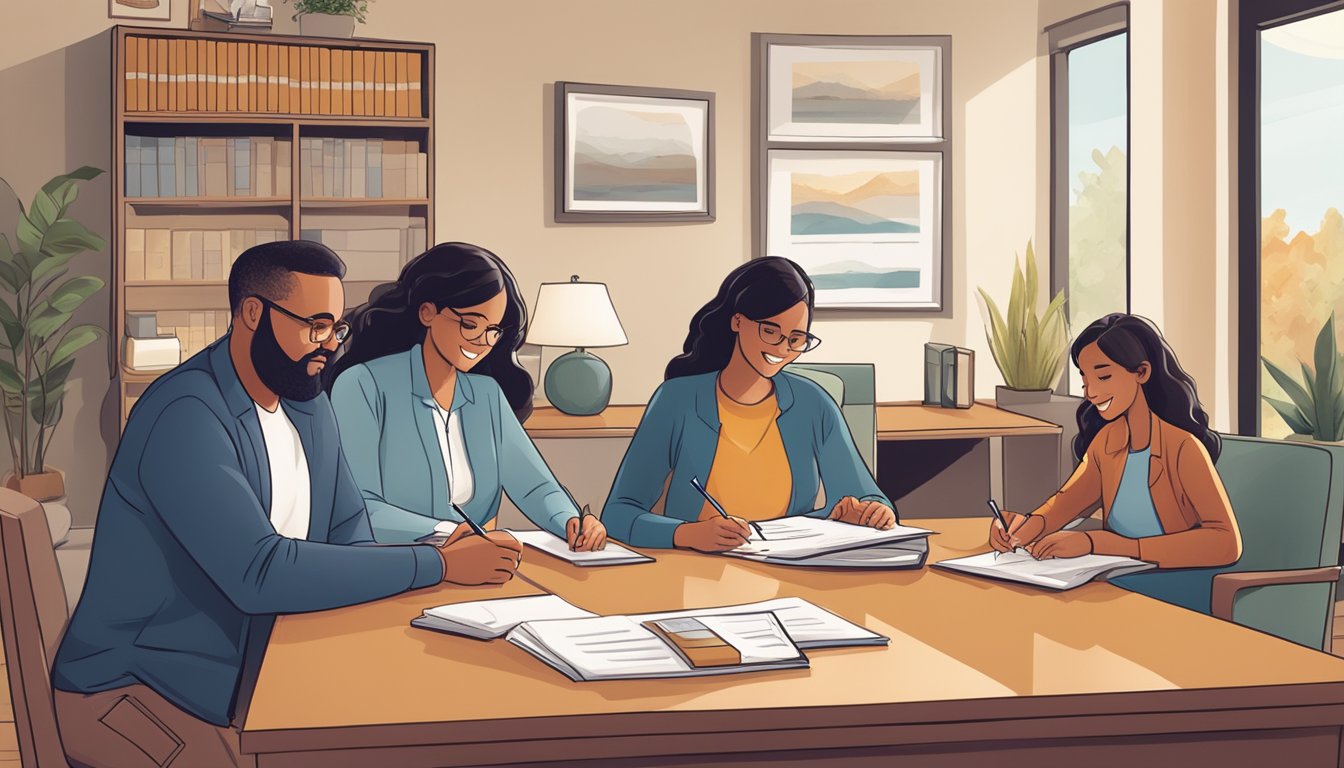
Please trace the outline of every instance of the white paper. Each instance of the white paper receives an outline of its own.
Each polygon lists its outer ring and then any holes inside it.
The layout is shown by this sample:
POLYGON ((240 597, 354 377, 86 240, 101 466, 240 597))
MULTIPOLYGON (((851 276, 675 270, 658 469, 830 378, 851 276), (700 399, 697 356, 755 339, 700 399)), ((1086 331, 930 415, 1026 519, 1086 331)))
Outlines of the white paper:
POLYGON ((758 523, 764 536, 764 541, 754 537, 745 544, 727 553, 738 555, 765 555, 773 558, 800 559, 846 550, 867 547, 930 535, 932 530, 897 525, 888 530, 883 530, 831 520, 800 516, 791 516, 758 523))
POLYGON ((630 550, 609 540, 604 549, 590 552, 575 552, 570 550, 567 542, 545 531, 509 531, 519 542, 577 565, 614 565, 649 562, 653 559, 630 550))
POLYGON ((957 570, 1059 589, 1068 589, 1078 586, 1104 574, 1111 576, 1151 569, 1153 564, 1125 557, 1092 554, 1069 558, 1035 559, 1025 550, 1020 548, 1010 553, 989 552, 978 555, 942 561, 936 565, 957 570))
POLYGON ((790 637, 797 646, 805 649, 880 644, 885 644, 887 638, 829 612, 801 598, 789 597, 742 605, 683 610, 635 615, 630 617, 638 622, 688 616, 700 618, 732 614, 771 612, 777 617, 790 637))
POLYGON ((500 636, 523 622, 559 619, 572 619, 592 617, 597 615, 572 605, 556 595, 540 595, 468 602, 433 607, 423 611, 426 616, 460 625, 490 636, 500 636))

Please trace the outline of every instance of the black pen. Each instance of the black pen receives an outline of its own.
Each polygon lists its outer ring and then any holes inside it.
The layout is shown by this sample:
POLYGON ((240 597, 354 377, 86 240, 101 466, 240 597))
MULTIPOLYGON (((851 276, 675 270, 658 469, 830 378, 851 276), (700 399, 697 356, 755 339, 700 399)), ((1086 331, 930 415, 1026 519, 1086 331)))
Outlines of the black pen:
POLYGON ((485 530, 465 513, 458 505, 450 502, 451 508, 461 516, 465 522, 476 535, 487 538, 487 534, 485 530))
MULTIPOLYGON (((719 502, 710 495, 696 477, 693 477, 689 480, 692 485, 713 507, 720 515, 726 519, 731 519, 719 502)), ((763 541, 767 539, 759 525, 752 521, 746 521, 747 523, 763 541)))

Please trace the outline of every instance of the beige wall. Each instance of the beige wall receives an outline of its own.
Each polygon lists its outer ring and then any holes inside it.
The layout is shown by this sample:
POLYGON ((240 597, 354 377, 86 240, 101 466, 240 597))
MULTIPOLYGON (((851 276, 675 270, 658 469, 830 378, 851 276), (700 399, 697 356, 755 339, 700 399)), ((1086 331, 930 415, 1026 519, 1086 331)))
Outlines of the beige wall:
MULTIPOLYGON (((820 315, 813 330, 826 340, 817 360, 875 362, 878 398, 885 400, 919 399, 921 346, 928 339, 963 344, 978 351, 977 392, 984 398, 1001 381, 985 344, 977 286, 1005 301, 1012 259, 1034 237, 1041 269, 1048 269, 1048 76, 1041 27, 1102 4, 1095 0, 733 0, 687 0, 669 15, 653 4, 606 0, 567 3, 385 0, 374 4, 361 36, 429 41, 437 44, 438 239, 475 241, 508 260, 532 301, 539 283, 577 275, 607 282, 631 344, 601 352, 614 371, 613 402, 643 402, 660 381, 663 364, 679 350, 690 315, 750 252, 750 33, 952 34, 952 241, 951 316, 938 319, 875 314, 820 315), (552 86, 558 80, 686 88, 717 93, 717 221, 710 224, 644 225, 555 224, 552 220, 552 86)), ((1205 385, 1230 371, 1211 334, 1228 297, 1193 297, 1227 253, 1217 248, 1221 209, 1211 201, 1227 164, 1213 153, 1223 102, 1215 99, 1219 23, 1226 25, 1226 0, 1136 0, 1133 11, 1133 162, 1135 307, 1160 321, 1201 384, 1201 395, 1222 397, 1225 387, 1205 385)), ((0 122, 0 173, 27 199, 46 177, 84 163, 111 167, 108 21, 102 0, 48 0, 11 9, 10 23, 0 26, 0 94, 13 112, 0 122)), ((77 472, 70 489, 77 524, 90 522, 117 433, 106 358, 89 352, 80 361, 63 425, 51 452, 53 463, 77 472)), ((110 184, 106 176, 88 186, 74 213, 103 235, 110 229, 110 184)), ((106 296, 89 304, 81 320, 106 321, 106 296)), ((108 277, 106 255, 85 258, 87 270, 108 277)), ((174 0, 172 27, 186 26, 186 0, 174 0)), ((278 3, 277 33, 294 30, 285 6, 278 3)))

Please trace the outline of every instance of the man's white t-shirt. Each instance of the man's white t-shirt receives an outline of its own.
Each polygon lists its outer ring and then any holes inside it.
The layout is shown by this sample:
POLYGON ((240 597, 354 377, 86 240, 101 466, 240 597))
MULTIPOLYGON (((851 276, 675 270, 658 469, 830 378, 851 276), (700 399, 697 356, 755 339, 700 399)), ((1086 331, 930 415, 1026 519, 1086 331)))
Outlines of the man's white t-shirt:
POLYGON ((310 474, 305 452, 298 432, 281 406, 273 413, 256 404, 259 420, 267 454, 271 481, 270 520, 277 533, 288 538, 306 539, 309 531, 310 517, 310 474))

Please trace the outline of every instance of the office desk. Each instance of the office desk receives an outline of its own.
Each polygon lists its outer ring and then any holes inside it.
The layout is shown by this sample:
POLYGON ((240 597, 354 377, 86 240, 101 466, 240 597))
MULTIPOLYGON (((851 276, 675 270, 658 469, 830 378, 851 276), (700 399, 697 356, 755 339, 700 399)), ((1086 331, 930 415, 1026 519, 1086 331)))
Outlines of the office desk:
MULTIPOLYGON (((889 647, 809 651, 812 668, 723 677, 576 684, 505 641, 482 642, 408 627, 423 608, 446 602, 535 593, 539 588, 518 578, 501 588, 433 588, 371 604, 321 613, 279 617, 241 737, 244 751, 257 754, 260 766, 435 766, 528 763, 607 765, 798 764, 821 757, 838 765, 967 766, 1127 765, 1139 761, 1220 765, 1339 765, 1344 709, 1344 660, 1100 583, 1058 594, 934 570, 863 572, 786 568, 691 553, 655 551, 655 564, 580 570, 529 550, 522 571, 529 580, 596 612, 626 612, 730 604, 798 595, 892 638, 889 647)), ((937 520, 930 561, 982 550, 988 520, 937 520)))
MULTIPOLYGON (((984 510, 984 499, 993 496, 1007 509, 1033 508, 1061 484, 1057 462, 1062 429, 1057 425, 996 408, 991 401, 979 401, 970 409, 946 409, 913 402, 881 403, 876 406, 879 485, 889 494, 906 516, 956 516, 984 510)), ((644 405, 612 405, 596 416, 568 416, 551 407, 538 407, 523 425, 556 476, 570 488, 580 502, 600 511, 610 490, 615 473, 644 412, 644 405)), ((534 528, 507 500, 499 515, 506 525, 517 528, 534 528)))

